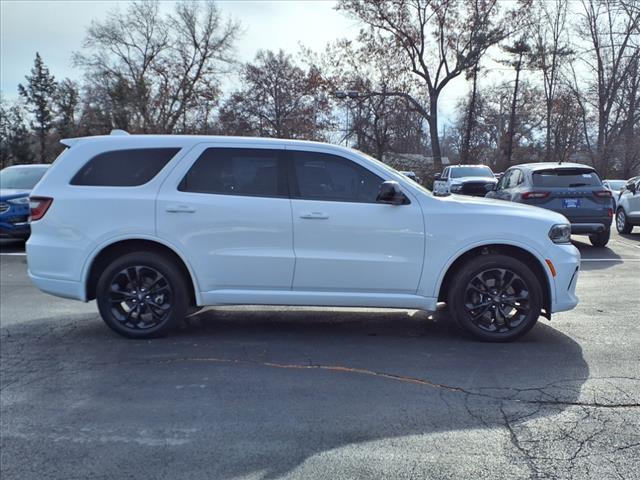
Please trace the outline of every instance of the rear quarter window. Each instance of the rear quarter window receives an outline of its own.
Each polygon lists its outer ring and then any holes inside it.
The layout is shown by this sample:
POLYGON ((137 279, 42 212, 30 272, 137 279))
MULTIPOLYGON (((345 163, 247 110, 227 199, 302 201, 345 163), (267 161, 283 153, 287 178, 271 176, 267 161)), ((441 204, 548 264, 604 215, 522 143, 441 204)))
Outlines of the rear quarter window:
POLYGON ((598 186, 602 185, 602 181, 596 172, 590 169, 573 169, 567 168, 565 169, 555 169, 543 170, 534 172, 532 177, 533 181, 533 186, 540 187, 552 187, 567 188, 589 186, 598 186))
POLYGON ((148 182, 156 176, 162 169, 178 152, 181 148, 147 148, 141 149, 116 150, 101 153, 89 160, 76 174, 69 184, 79 186, 113 186, 120 187, 139 186, 148 182))

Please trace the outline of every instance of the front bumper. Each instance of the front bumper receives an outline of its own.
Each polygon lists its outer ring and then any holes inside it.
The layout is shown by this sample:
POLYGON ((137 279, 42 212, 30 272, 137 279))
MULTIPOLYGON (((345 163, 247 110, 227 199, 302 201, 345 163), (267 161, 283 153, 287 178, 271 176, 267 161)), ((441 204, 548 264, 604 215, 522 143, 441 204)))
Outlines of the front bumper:
POLYGON ((25 205, 13 205, 6 202, 2 202, 3 209, 0 215, 0 236, 5 237, 22 238, 26 238, 30 235, 29 214, 30 214, 29 207, 25 205))
POLYGON ((570 310, 577 306, 579 299, 576 294, 576 287, 578 279, 580 266, 580 254, 577 248, 572 245, 554 245, 549 251, 547 257, 553 264, 556 271, 556 275, 553 279, 553 293, 551 305, 551 313, 555 313, 570 310))
POLYGON ((606 224, 602 223, 571 223, 571 234, 586 234, 599 233, 603 232, 610 227, 611 219, 606 224))

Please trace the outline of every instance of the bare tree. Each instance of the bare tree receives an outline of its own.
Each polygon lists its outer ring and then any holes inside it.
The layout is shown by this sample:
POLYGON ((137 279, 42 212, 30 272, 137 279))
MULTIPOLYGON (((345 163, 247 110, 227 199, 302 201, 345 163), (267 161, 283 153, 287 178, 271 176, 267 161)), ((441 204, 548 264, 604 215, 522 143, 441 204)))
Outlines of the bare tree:
POLYGON ((114 114, 111 120, 113 126, 149 132, 171 132, 183 128, 192 109, 206 102, 217 101, 220 91, 219 87, 220 75, 226 72, 230 63, 233 43, 238 34, 238 25, 229 21, 224 21, 214 2, 178 2, 172 15, 162 16, 158 1, 143 0, 130 3, 124 13, 118 10, 112 11, 105 20, 92 22, 84 42, 84 52, 74 54, 75 63, 85 69, 87 88, 94 93, 94 101, 105 100, 104 109, 114 114))
POLYGON ((324 132, 329 123, 330 104, 324 79, 313 66, 306 70, 296 64, 291 56, 281 50, 276 53, 269 51, 259 51, 253 63, 245 64, 242 73, 242 88, 231 95, 221 108, 219 120, 224 133, 243 135, 253 135, 282 138, 322 139, 324 132))
POLYGON ((453 0, 402 0, 388 1, 366 0, 341 0, 338 8, 353 15, 368 27, 362 32, 360 40, 375 51, 385 39, 392 39, 393 49, 387 54, 399 56, 405 60, 406 69, 418 77, 428 96, 427 104, 420 101, 413 91, 387 92, 387 94, 405 97, 429 124, 432 152, 437 169, 441 167, 440 139, 438 133, 438 102, 441 92, 452 80, 476 65, 479 59, 488 49, 508 36, 523 14, 522 1, 503 16, 498 16, 498 0, 475 0, 467 2, 460 2, 453 0))
POLYGON ((580 36, 589 43, 589 48, 580 56, 596 78, 593 86, 594 98, 592 103, 597 113, 597 128, 596 151, 594 163, 602 175, 608 175, 610 167, 610 152, 612 136, 618 116, 614 109, 621 88, 638 55, 638 45, 634 39, 640 32, 640 9, 637 1, 618 2, 611 0, 582 0, 584 10, 579 28, 580 36))
POLYGON ((568 0, 555 0, 551 2, 541 2, 535 15, 532 27, 533 46, 530 59, 531 67, 539 70, 542 76, 545 105, 545 157, 547 161, 551 161, 553 152, 552 143, 552 116, 563 63, 573 52, 569 45, 567 31, 567 22, 568 0))

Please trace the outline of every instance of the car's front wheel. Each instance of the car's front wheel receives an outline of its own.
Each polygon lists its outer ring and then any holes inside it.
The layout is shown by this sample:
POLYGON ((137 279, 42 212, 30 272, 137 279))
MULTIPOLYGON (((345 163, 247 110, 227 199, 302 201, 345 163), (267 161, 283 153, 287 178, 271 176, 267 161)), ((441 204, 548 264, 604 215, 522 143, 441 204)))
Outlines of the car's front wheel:
POLYGON ((109 264, 99 278, 96 289, 96 299, 101 316, 108 326, 121 335, 131 338, 150 338, 164 335, 174 328, 178 322, 186 316, 189 305, 189 297, 185 279, 178 267, 169 259, 155 253, 147 252, 134 252, 116 259, 109 264))
POLYGON ((629 223, 625 212, 623 208, 619 208, 616 213, 616 227, 617 231, 621 234, 627 234, 631 233, 633 226, 629 223))
POLYGON ((608 228, 602 232, 595 234, 591 234, 589 237, 590 241, 594 247, 599 247, 601 248, 606 246, 610 239, 610 228, 608 228))
POLYGON ((521 261, 502 254, 489 254, 479 256, 467 262, 456 273, 448 294, 448 308, 457 324, 465 331, 477 338, 485 341, 498 342, 510 341, 519 338, 530 330, 538 320, 543 304, 543 292, 541 284, 530 268, 521 261))

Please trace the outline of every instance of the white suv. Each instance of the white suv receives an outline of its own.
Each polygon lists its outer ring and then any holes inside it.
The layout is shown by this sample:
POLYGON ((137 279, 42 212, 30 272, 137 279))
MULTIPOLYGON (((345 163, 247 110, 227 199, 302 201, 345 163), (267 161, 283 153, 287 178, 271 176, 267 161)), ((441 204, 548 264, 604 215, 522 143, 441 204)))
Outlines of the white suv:
POLYGON ((64 140, 67 147, 32 193, 32 234, 27 244, 29 276, 42 291, 86 302, 94 298, 107 325, 124 336, 141 338, 165 334, 184 317, 201 306, 241 304, 382 307, 435 310, 439 302, 446 302, 453 317, 464 330, 486 341, 514 340, 532 328, 541 313, 545 316, 577 306, 575 291, 580 255, 570 243, 570 227, 565 217, 550 211, 519 204, 460 196, 438 197, 386 165, 356 151, 329 144, 273 139, 192 136, 113 135, 64 140))

